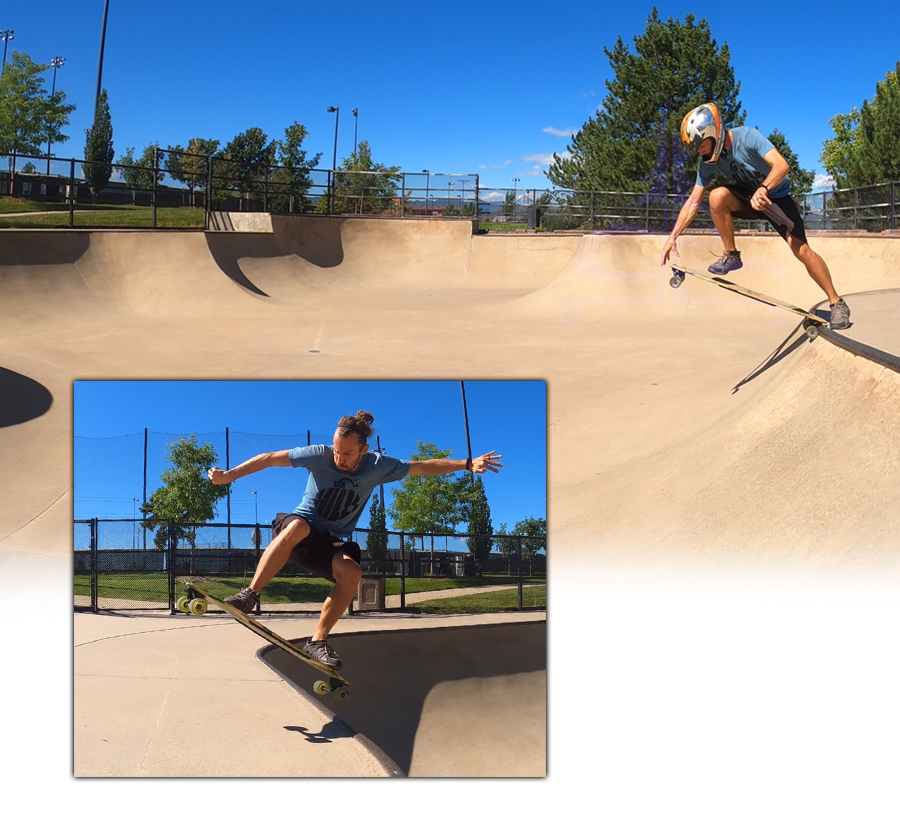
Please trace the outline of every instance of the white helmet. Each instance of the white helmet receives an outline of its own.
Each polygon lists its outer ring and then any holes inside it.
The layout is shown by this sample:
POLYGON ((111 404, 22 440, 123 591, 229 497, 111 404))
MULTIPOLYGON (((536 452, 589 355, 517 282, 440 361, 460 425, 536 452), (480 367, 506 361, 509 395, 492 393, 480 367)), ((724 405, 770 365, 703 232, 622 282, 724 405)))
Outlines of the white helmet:
POLYGON ((725 132, 716 104, 708 103, 699 106, 687 113, 683 120, 681 127, 681 137, 684 144, 694 153, 698 153, 700 144, 707 138, 711 138, 715 144, 711 155, 703 157, 705 161, 714 165, 718 160, 724 144, 725 132))

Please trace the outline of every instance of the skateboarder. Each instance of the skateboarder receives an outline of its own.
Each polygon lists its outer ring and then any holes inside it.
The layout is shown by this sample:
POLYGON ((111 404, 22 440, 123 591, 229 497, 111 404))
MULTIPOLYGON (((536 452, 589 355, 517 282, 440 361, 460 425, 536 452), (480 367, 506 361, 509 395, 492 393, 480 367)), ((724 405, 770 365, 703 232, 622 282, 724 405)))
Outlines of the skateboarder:
POLYGON ((734 218, 766 220, 772 224, 813 279, 826 294, 831 305, 831 329, 849 328, 850 309, 836 291, 826 262, 808 245, 804 224, 796 204, 790 194, 789 165, 774 145, 755 128, 741 127, 725 128, 715 104, 707 103, 693 109, 683 119, 681 130, 682 140, 689 149, 700 156, 695 187, 680 212, 675 226, 662 251, 661 265, 665 265, 671 252, 679 255, 676 240, 695 218, 706 189, 716 172, 729 176, 733 184, 712 189, 709 200, 713 222, 724 243, 725 253, 707 269, 713 274, 722 275, 742 267, 740 252, 735 249, 734 218))
POLYGON ((273 539, 262 555, 250 585, 224 601, 247 614, 256 606, 262 590, 290 559, 312 573, 336 583, 325 601, 314 635, 301 649, 310 657, 336 669, 343 665, 327 641, 328 635, 355 595, 361 576, 361 552, 358 544, 342 539, 351 535, 370 495, 377 485, 399 480, 408 475, 434 476, 465 470, 478 474, 499 471, 501 457, 492 451, 476 458, 406 461, 370 451, 367 440, 372 434, 374 417, 369 412, 359 411, 356 416, 342 416, 334 434, 332 446, 316 445, 258 455, 227 471, 214 467, 207 472, 213 484, 228 484, 243 476, 271 467, 304 467, 310 472, 301 504, 290 514, 279 513, 273 523, 273 539))

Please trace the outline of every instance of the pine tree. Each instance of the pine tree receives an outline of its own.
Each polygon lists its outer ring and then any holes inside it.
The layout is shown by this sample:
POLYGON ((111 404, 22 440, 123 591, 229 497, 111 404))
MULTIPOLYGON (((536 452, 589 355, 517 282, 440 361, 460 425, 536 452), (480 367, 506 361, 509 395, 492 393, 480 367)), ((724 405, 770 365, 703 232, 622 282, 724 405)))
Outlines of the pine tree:
POLYGON ((89 185, 93 201, 99 194, 109 183, 113 170, 112 162, 114 157, 113 138, 113 130, 108 102, 107 91, 103 90, 98 99, 94 123, 92 127, 86 131, 85 162, 83 166, 83 174, 89 185))
MULTIPOLYGON (((702 103, 715 102, 727 126, 741 125, 745 116, 738 99, 740 84, 735 82, 727 43, 718 48, 705 18, 696 24, 694 15, 686 14, 684 24, 672 19, 662 22, 655 7, 648 19, 646 31, 634 38, 635 51, 631 52, 620 37, 612 50, 604 48, 613 72, 613 78, 606 82, 608 93, 596 115, 590 119, 573 138, 568 159, 557 155, 547 175, 555 185, 567 189, 645 192, 663 176, 667 192, 677 192, 678 178, 685 165, 679 157, 680 125, 685 112, 702 103), (655 164, 658 170, 651 179, 650 174, 655 164)), ((690 172, 691 178, 697 167, 694 160, 690 172)))

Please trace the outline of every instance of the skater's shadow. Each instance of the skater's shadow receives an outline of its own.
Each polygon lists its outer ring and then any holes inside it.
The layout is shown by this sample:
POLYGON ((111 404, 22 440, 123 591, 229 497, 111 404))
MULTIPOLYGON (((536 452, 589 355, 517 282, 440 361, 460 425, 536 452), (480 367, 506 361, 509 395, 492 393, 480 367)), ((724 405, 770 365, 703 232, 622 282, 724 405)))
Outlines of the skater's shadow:
POLYGON ((324 725, 318 733, 310 732, 305 726, 284 726, 285 730, 301 733, 308 742, 321 744, 330 743, 334 740, 352 737, 351 732, 344 726, 340 722, 336 717, 332 721, 324 725))
POLYGON ((754 380, 779 363, 809 341, 803 326, 799 325, 791 331, 785 340, 777 346, 773 352, 757 367, 733 387, 732 394, 736 394, 745 385, 754 380))

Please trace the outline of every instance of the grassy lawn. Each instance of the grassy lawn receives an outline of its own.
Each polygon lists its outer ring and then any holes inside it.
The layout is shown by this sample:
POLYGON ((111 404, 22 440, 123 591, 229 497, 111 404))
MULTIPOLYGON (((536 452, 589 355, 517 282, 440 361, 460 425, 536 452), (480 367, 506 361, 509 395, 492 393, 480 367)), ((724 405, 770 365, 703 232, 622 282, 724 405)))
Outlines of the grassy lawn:
MULTIPOLYGON (((406 612, 428 614, 477 613, 493 613, 513 610, 517 610, 518 592, 515 588, 508 591, 500 591, 420 602, 406 608, 406 612)), ((546 609, 546 585, 538 586, 523 586, 523 609, 546 609)))
MULTIPOLYGON (((408 606, 406 610, 412 613, 476 613, 507 610, 516 607, 517 593, 515 577, 498 575, 479 578, 457 579, 411 578, 406 580, 406 596, 423 592, 495 585, 511 585, 510 590, 488 592, 481 594, 436 600, 408 606)), ((98 579, 98 596, 105 599, 132 599, 137 602, 168 603, 168 576, 163 573, 150 574, 99 574, 98 579)), ((303 579, 276 577, 266 586, 263 605, 306 603, 321 604, 333 587, 327 580, 312 578, 303 579)), ((221 599, 240 590, 248 581, 243 577, 209 577, 197 581, 206 591, 221 599)), ((542 607, 546 605, 546 586, 542 584, 530 585, 526 583, 545 583, 545 577, 524 579, 523 602, 526 607, 542 607)), ((74 577, 74 595, 90 597, 90 575, 79 574, 74 577)), ((400 594, 400 578, 386 579, 386 594, 400 594)), ((176 598, 186 592, 180 579, 176 588, 176 598)))
MULTIPOLYGON (((0 228, 55 228, 68 227, 68 205, 64 203, 26 202, 0 198, 0 228), (38 215, 28 211, 50 212, 38 215)), ((151 207, 123 205, 114 207, 106 205, 76 204, 73 224, 77 228, 127 228, 152 227, 153 212, 151 207)), ((157 228, 204 228, 205 214, 202 208, 179 207, 175 208, 158 208, 157 213, 157 228)))

